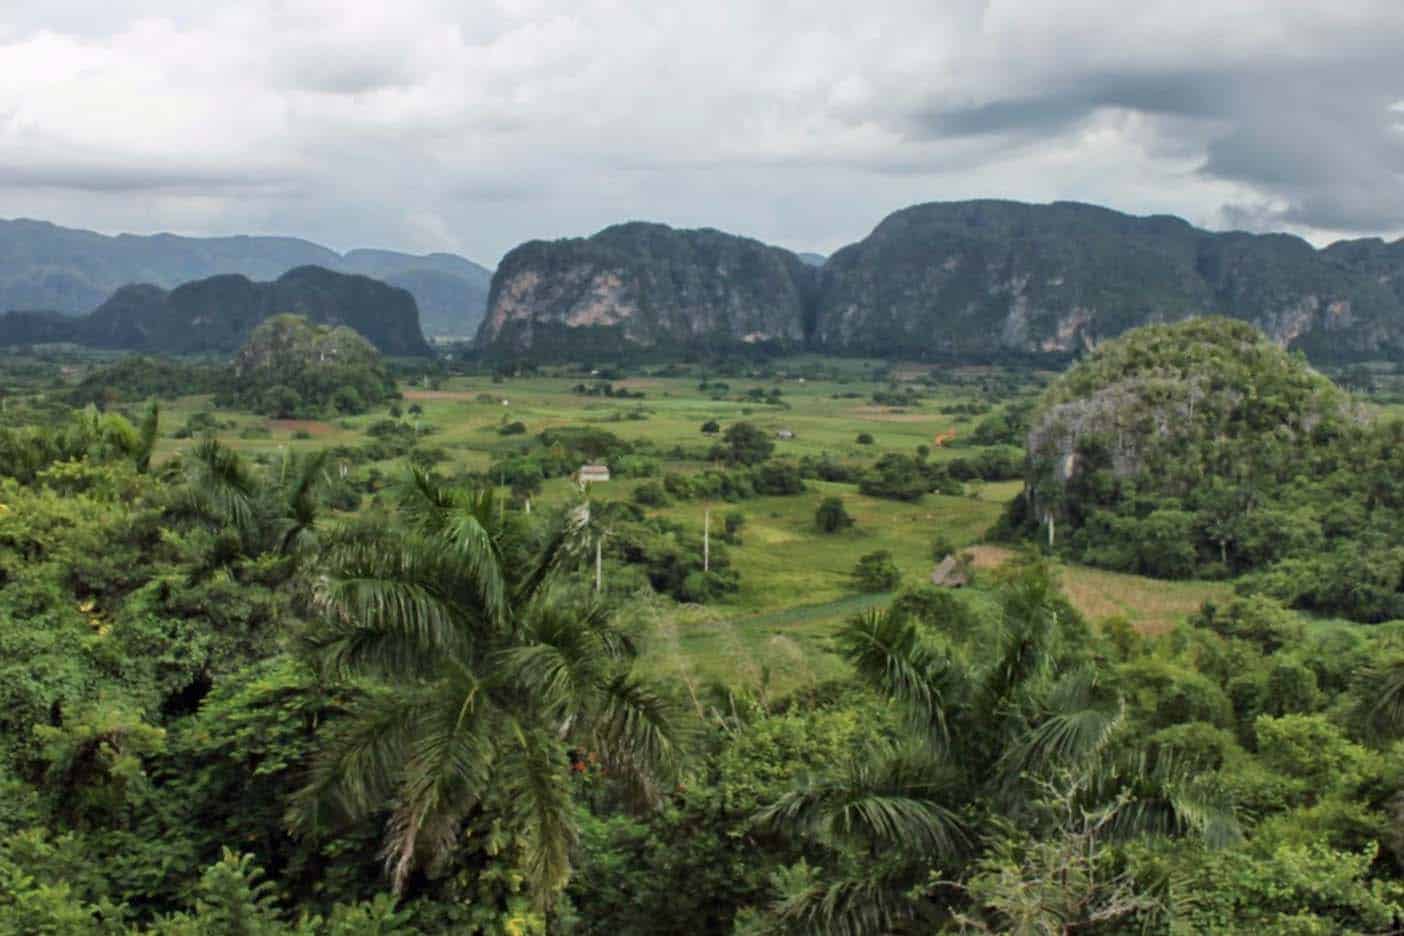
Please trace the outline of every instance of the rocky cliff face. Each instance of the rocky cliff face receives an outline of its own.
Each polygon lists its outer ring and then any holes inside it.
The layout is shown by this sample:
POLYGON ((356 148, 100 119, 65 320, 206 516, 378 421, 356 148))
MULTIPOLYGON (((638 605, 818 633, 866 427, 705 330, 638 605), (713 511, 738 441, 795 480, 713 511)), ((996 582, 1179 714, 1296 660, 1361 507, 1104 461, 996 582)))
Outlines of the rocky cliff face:
POLYGON ((662 225, 634 223, 611 227, 589 238, 527 243, 507 254, 494 277, 486 315, 477 337, 480 345, 512 351, 636 347, 684 348, 721 347, 766 341, 798 346, 804 341, 817 278, 814 270, 792 253, 751 240, 711 230, 676 230, 662 225))
POLYGON ((1208 232, 1169 216, 1135 217, 1088 205, 976 201, 919 205, 891 214, 867 238, 830 256, 817 271, 791 253, 713 231, 675 231, 658 225, 626 224, 583 240, 527 243, 507 256, 493 285, 480 343, 501 350, 585 349, 667 345, 710 346, 772 337, 836 353, 979 359, 1011 354, 1067 356, 1139 326, 1221 314, 1255 324, 1283 347, 1299 348, 1316 360, 1404 356, 1404 242, 1351 241, 1318 250, 1295 236, 1208 232))
POLYGON ((891 348, 919 348, 929 354, 964 356, 1006 352, 1063 353, 1089 348, 1132 327, 1213 314, 1230 316, 1256 325, 1282 346, 1300 348, 1316 359, 1393 355, 1404 349, 1404 246, 1373 242, 1335 245, 1322 252, 1294 236, 1204 232, 1175 217, 1133 217, 1093 206, 1070 203, 1043 205, 983 201, 917 205, 891 215, 865 240, 838 252, 824 267, 815 341, 832 351, 878 353, 891 348))
POLYGON ((98 347, 177 353, 206 352, 228 353, 237 350, 261 322, 280 313, 299 315, 316 324, 345 325, 366 338, 384 354, 419 355, 430 353, 419 327, 416 304, 410 293, 363 276, 350 276, 315 267, 303 267, 290 271, 271 283, 257 283, 239 275, 219 276, 185 284, 169 292, 151 284, 124 287, 78 325, 78 341, 98 347))

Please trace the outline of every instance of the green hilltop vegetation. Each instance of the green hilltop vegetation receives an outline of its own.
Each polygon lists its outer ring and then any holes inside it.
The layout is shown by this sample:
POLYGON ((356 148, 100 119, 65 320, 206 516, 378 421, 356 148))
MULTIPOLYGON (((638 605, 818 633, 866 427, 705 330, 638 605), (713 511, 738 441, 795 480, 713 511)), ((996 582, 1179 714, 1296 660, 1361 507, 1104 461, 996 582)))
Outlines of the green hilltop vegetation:
POLYGON ((217 405, 248 410, 279 418, 316 418, 328 413, 357 414, 381 403, 395 394, 394 383, 385 370, 376 349, 356 332, 344 326, 317 325, 295 315, 277 315, 262 322, 235 356, 225 391, 216 395, 217 405))
POLYGON ((0 934, 203 936, 794 934, 1384 934, 1404 926, 1404 639, 1390 537, 1397 368, 1383 363, 1351 368, 1354 397, 1243 323, 1215 319, 1139 330, 1103 344, 1065 373, 813 356, 705 355, 643 365, 592 354, 554 365, 445 359, 387 362, 350 330, 286 315, 259 323, 232 364, 57 349, 0 356, 0 934), (580 489, 578 469, 598 462, 612 477, 580 489))
POLYGON ((1396 462, 1404 422, 1371 419, 1330 381, 1241 322, 1207 319, 1138 330, 1103 346, 1049 387, 1032 416, 1029 493, 1013 503, 1010 520, 1013 526, 1044 527, 1063 553, 1088 564, 1168 578, 1224 578, 1247 574, 1240 587, 1273 595, 1292 606, 1364 621, 1404 618, 1404 552, 1396 540, 1404 515, 1396 462))

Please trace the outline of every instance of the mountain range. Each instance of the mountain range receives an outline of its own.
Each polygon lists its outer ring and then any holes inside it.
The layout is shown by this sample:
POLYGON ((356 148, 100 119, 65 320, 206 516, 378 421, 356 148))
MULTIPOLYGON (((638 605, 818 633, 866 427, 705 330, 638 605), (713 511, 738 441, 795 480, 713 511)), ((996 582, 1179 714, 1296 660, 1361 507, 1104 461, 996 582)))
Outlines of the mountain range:
POLYGON ((257 282, 239 274, 225 274, 189 282, 169 291, 149 283, 123 286, 88 316, 65 316, 54 313, 11 312, 0 317, 0 345, 68 341, 92 347, 175 354, 196 353, 229 354, 239 349, 261 322, 280 314, 299 315, 316 324, 346 326, 361 334, 383 353, 402 356, 429 355, 431 351, 421 332, 415 299, 408 291, 366 276, 340 273, 309 265, 291 270, 271 282, 257 282))
POLYGON ((526 242, 507 253, 494 274, 460 257, 361 250, 340 254, 307 241, 288 238, 111 237, 32 221, 0 222, 0 308, 22 309, 0 319, 0 344, 64 340, 158 351, 230 351, 262 319, 279 312, 302 312, 317 322, 350 324, 388 354, 428 353, 421 334, 469 335, 485 355, 575 356, 645 349, 719 351, 746 345, 951 361, 993 360, 1008 355, 1065 358, 1139 325, 1217 314, 1249 322, 1277 341, 1320 362, 1404 357, 1404 241, 1350 240, 1319 249, 1294 235, 1207 231, 1171 216, 1138 217, 1091 205, 980 200, 917 205, 890 214, 867 237, 828 256, 803 254, 713 229, 683 230, 644 221, 613 225, 590 237, 526 242))
POLYGON ((32 220, 0 220, 0 310, 47 311, 76 316, 90 313, 125 285, 148 284, 169 290, 192 281, 225 274, 239 274, 254 280, 271 281, 298 267, 316 266, 337 272, 370 276, 409 291, 415 297, 425 334, 464 337, 474 334, 485 307, 491 271, 462 257, 442 252, 421 256, 385 250, 359 249, 343 254, 306 240, 282 237, 241 236, 212 238, 193 238, 166 234, 109 236, 32 220))
POLYGON ((1404 356, 1404 241, 1352 240, 1319 249, 1293 235, 1206 231, 1172 216, 1137 217, 1081 203, 1032 204, 983 200, 917 205, 887 216, 868 237, 822 260, 709 229, 685 231, 641 222, 612 226, 589 238, 529 242, 511 251, 497 268, 477 342, 487 352, 547 354, 626 348, 695 348, 765 342, 835 353, 892 355, 947 360, 988 359, 1005 355, 1066 356, 1139 325, 1217 314, 1251 322, 1285 347, 1298 348, 1317 361, 1404 356))

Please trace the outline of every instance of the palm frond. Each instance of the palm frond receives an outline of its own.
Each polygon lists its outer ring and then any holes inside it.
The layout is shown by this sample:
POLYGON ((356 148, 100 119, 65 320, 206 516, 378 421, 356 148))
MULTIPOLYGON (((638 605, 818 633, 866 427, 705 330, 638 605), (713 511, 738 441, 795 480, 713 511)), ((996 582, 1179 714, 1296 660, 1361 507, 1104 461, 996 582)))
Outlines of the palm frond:
POLYGON ((1118 837, 1194 835, 1212 847, 1223 847, 1240 842, 1243 836, 1233 800, 1214 775, 1199 772, 1163 754, 1152 764, 1143 751, 1133 750, 1112 758, 1103 768, 1092 775, 1091 796, 1103 802, 1118 802, 1108 829, 1118 837))
POLYGON ((607 768, 626 783, 631 797, 637 805, 646 805, 655 802, 658 782, 676 776, 689 740, 691 724, 684 709, 648 683, 630 674, 619 674, 598 687, 602 702, 591 720, 592 740, 607 768))
POLYGON ((790 931, 827 936, 875 936, 903 931, 915 915, 916 906, 905 895, 911 883, 906 876, 886 868, 870 865, 863 872, 823 883, 808 874, 779 874, 780 898, 774 906, 775 915, 790 931))
POLYGON ((345 676, 366 670, 378 673, 423 673, 425 664, 440 656, 456 657, 465 653, 470 639, 453 608, 424 585, 391 578, 324 578, 317 584, 314 602, 322 609, 325 628, 310 640, 332 672, 345 676))
POLYGON ((496 623, 503 623, 508 615, 507 590, 498 545, 490 528, 475 510, 458 508, 452 511, 444 518, 443 538, 453 557, 463 568, 467 581, 471 582, 485 615, 496 623))
POLYGON ((915 718, 929 727, 935 740, 943 744, 950 739, 946 712, 953 673, 948 660, 938 655, 926 641, 920 627, 911 619, 888 610, 872 610, 853 617, 840 628, 836 639, 843 655, 857 670, 860 676, 876 689, 905 706, 915 718))
POLYGON ((810 777, 756 817, 762 823, 806 835, 839 847, 857 847, 874 854, 893 847, 920 854, 948 857, 961 851, 968 836, 959 818, 936 799, 951 777, 926 749, 908 747, 895 749, 870 749, 857 752, 842 769, 816 777, 810 777))
POLYGON ((192 503, 195 509, 211 519, 228 523, 243 533, 253 528, 255 519, 254 503, 258 490, 257 482, 239 455, 213 438, 205 438, 196 444, 189 455, 191 470, 188 487, 192 503))
POLYGON ((577 831, 563 752, 553 738, 540 732, 518 727, 513 733, 517 739, 510 753, 502 759, 501 767, 494 780, 504 787, 512 804, 514 828, 520 829, 523 841, 523 870, 539 905, 544 907, 566 884, 571 871, 570 855, 576 843, 577 831))
POLYGON ((1404 731, 1404 658, 1397 658, 1367 667, 1356 680, 1355 693, 1361 699, 1360 710, 1365 733, 1373 740, 1385 740, 1399 737, 1404 731))
POLYGON ((1119 697, 1100 685, 1095 669, 1086 667, 1067 674, 1053 684, 1042 700, 1045 711, 1040 721, 1012 743, 1001 758, 1000 769, 1007 783, 1016 780, 1025 773, 1055 766, 1074 766, 1087 763, 1100 755, 1125 723, 1125 709, 1119 697))
POLYGON ((288 816, 289 823, 296 831, 314 835, 338 819, 353 821, 379 810, 393 794, 412 743, 416 727, 432 706, 432 697, 422 690, 406 689, 394 693, 382 692, 358 698, 330 732, 324 734, 322 749, 312 763, 306 784, 294 795, 288 816))
POLYGON ((461 671, 435 688, 436 701, 416 731, 399 788, 399 800, 388 822, 383 856, 396 891, 402 892, 412 870, 419 865, 437 866, 451 853, 465 816, 475 808, 490 785, 497 754, 491 736, 492 719, 487 715, 488 698, 472 675, 461 671))

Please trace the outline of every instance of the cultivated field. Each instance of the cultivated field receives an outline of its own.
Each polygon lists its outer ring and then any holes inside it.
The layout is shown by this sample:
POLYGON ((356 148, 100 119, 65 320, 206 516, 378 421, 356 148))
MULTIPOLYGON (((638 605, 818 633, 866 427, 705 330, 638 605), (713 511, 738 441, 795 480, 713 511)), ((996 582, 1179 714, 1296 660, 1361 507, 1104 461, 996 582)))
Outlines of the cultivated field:
MULTIPOLYGON (((1021 486, 1019 482, 969 483, 964 497, 929 495, 913 503, 866 497, 850 484, 809 481, 805 495, 757 498, 734 503, 677 502, 653 511, 700 532, 706 510, 712 509, 714 534, 724 512, 739 510, 746 518, 741 544, 725 547, 741 581, 740 592, 702 608, 655 600, 645 611, 654 623, 647 653, 654 666, 703 682, 771 683, 778 691, 836 674, 841 666, 829 650, 830 634, 847 615, 890 599, 890 594, 866 595, 854 592, 849 574, 859 555, 890 550, 908 585, 925 581, 933 566, 932 540, 939 536, 960 548, 975 547, 976 565, 984 574, 1010 557, 1009 549, 978 544, 1021 486), (821 535, 814 523, 815 506, 826 496, 840 496, 856 526, 837 535, 821 535)), ((405 421, 433 429, 422 444, 442 450, 441 472, 488 472, 495 458, 536 447, 539 432, 561 426, 593 426, 630 441, 647 440, 664 453, 664 471, 690 472, 706 466, 695 456, 712 442, 699 431, 702 423, 750 421, 776 438, 775 458, 813 456, 866 465, 887 452, 914 453, 920 445, 932 446, 931 460, 942 461, 979 454, 961 442, 981 416, 941 411, 992 402, 974 385, 928 388, 916 406, 885 406, 872 403, 874 361, 847 361, 829 378, 725 378, 727 399, 712 399, 715 389, 700 390, 698 373, 613 380, 612 387, 643 396, 642 400, 582 395, 574 390, 599 378, 564 376, 448 378, 432 388, 404 385, 405 421), (753 390, 780 390, 779 404, 740 399, 753 390), (520 420, 527 433, 504 437, 498 428, 520 420), (954 445, 936 446, 937 436, 956 432, 954 445), (861 432, 873 436, 871 445, 856 442, 861 432), (685 458, 667 456, 678 445, 685 458)), ((208 397, 188 397, 166 405, 158 457, 168 457, 193 442, 170 437, 193 413, 208 411, 221 422, 220 439, 248 454, 361 444, 368 426, 387 417, 386 409, 339 420, 269 420, 250 414, 211 409, 208 397)), ((1093 620, 1122 616, 1147 633, 1167 630, 1205 599, 1226 594, 1224 585, 1164 582, 1075 567, 1064 569, 1064 585, 1072 601, 1093 620)), ((596 500, 629 499, 640 479, 617 479, 591 489, 596 500)), ((579 495, 568 479, 552 479, 535 501, 538 508, 579 495)), ((398 466, 388 462, 374 467, 391 476, 398 466)), ((960 371, 961 377, 976 381, 981 371, 960 371)))

